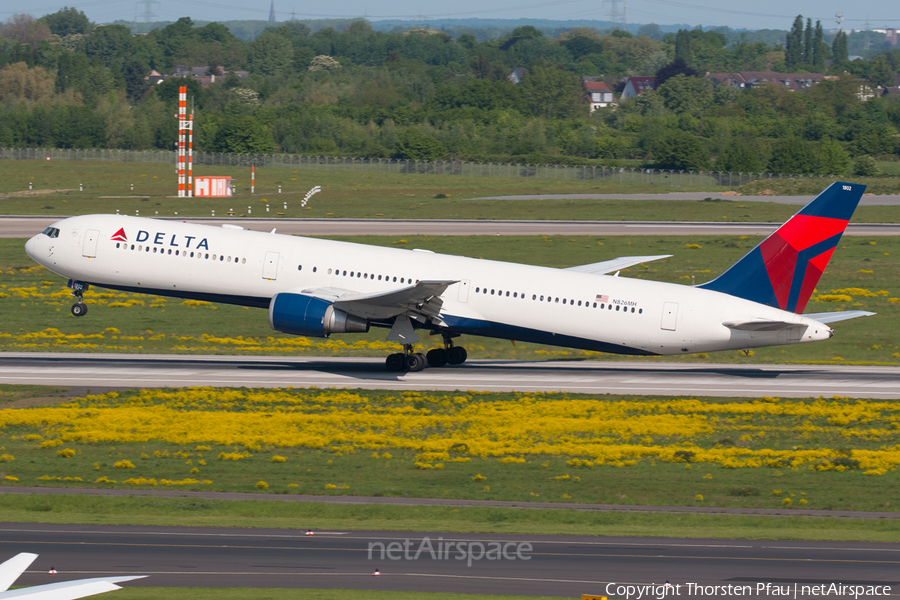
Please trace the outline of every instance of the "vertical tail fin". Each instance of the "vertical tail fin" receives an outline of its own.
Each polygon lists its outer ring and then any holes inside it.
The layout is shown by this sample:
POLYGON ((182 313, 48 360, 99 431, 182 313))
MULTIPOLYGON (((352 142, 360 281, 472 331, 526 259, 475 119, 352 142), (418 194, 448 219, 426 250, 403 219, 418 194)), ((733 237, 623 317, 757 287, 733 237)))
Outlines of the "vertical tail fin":
POLYGON ((834 182, 802 209, 750 252, 717 278, 697 287, 716 291, 796 313, 802 313, 865 190, 865 185, 834 182))

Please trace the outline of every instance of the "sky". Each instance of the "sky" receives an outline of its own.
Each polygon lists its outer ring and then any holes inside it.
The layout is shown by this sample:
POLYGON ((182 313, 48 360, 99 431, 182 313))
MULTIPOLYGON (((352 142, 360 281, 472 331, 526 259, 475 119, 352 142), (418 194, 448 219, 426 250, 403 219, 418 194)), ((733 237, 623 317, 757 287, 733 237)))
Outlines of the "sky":
MULTIPOLYGON (((738 29, 788 29, 797 13, 821 21, 826 30, 835 28, 835 13, 843 12, 843 29, 862 29, 867 22, 871 28, 900 27, 900 2, 892 0, 753 0, 749 2, 733 0, 544 0, 457 0, 453 3, 421 0, 344 0, 338 4, 302 2, 298 0, 275 0, 276 20, 366 16, 373 20, 389 18, 421 21, 440 18, 526 18, 564 20, 608 20, 614 8, 625 15, 628 23, 684 24, 710 26, 725 25, 738 29)), ((195 20, 214 21, 255 19, 266 20, 269 15, 269 0, 123 0, 76 0, 64 3, 53 0, 34 0, 24 5, 15 6, 13 2, 0 3, 0 20, 5 20, 15 13, 26 12, 38 17, 71 5, 82 11, 94 22, 103 23, 118 20, 142 20, 148 5, 157 20, 173 21, 185 15, 195 20)))

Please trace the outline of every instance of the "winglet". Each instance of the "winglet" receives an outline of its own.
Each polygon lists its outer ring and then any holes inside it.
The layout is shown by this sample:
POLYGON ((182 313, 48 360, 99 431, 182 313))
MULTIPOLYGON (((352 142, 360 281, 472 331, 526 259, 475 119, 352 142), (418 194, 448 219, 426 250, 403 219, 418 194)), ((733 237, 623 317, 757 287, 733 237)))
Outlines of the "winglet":
POLYGON ((834 182, 771 235, 719 277, 698 287, 715 291, 801 314, 808 301, 864 192, 866 185, 834 182))

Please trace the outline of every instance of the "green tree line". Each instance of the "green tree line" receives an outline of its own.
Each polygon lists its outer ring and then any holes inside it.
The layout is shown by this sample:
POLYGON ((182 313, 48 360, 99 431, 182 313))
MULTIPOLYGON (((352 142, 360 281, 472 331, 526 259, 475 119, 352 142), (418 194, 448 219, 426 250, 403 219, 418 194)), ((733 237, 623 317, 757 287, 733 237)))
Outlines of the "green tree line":
POLYGON ((149 149, 173 147, 177 133, 175 114, 178 86, 187 85, 196 112, 195 148, 208 151, 300 154, 556 163, 638 161, 649 166, 694 170, 838 174, 871 167, 869 157, 897 156, 900 145, 900 103, 895 95, 863 101, 860 85, 894 85, 900 53, 887 51, 866 60, 847 61, 845 35, 826 42, 820 25, 798 16, 783 48, 698 29, 663 35, 645 26, 643 35, 575 27, 551 38, 533 26, 522 26, 505 35, 480 41, 469 33, 457 37, 420 27, 403 32, 377 32, 364 20, 352 22, 341 31, 328 27, 314 31, 299 21, 271 27, 247 43, 218 23, 196 26, 188 17, 138 36, 122 25, 95 26, 78 10, 69 8, 36 19, 16 14, 0 27, 0 146, 149 149), (836 76, 800 93, 765 85, 741 90, 708 82, 706 72, 766 70, 828 72, 836 76), (598 77, 617 89, 628 75, 658 76, 662 85, 614 107, 591 112, 580 76, 598 77), (153 86, 144 79, 151 69, 169 74, 179 65, 250 72, 248 77, 220 76, 206 89, 195 79, 170 78, 153 86), (526 68, 521 83, 513 84, 507 76, 517 67, 526 68))

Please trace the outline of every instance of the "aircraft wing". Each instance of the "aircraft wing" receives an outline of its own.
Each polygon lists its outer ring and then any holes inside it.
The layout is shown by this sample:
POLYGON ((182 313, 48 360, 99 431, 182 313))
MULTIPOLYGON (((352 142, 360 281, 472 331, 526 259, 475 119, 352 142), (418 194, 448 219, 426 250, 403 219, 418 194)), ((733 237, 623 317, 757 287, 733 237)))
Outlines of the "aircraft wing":
POLYGON ((657 255, 653 256, 620 257, 606 261, 571 267, 564 269, 565 270, 588 273, 599 274, 604 274, 623 269, 639 264, 671 257, 673 255, 657 255))
POLYGON ((876 313, 865 311, 856 310, 854 311, 842 311, 819 313, 814 313, 804 314, 803 316, 813 319, 822 323, 827 323, 840 321, 855 318, 875 315, 876 313))
POLYGON ((0 597, 2 595, 31 564, 39 555, 32 553, 20 553, 15 556, 0 564, 0 597))
POLYGON ((104 577, 61 582, 7 591, 0 593, 0 599, 5 600, 16 598, 32 600, 74 600, 102 593, 122 589, 116 583, 122 582, 145 577, 146 576, 119 576, 115 577, 104 577))
POLYGON ((420 281, 413 285, 386 292, 367 294, 335 288, 304 289, 302 293, 334 302, 334 307, 355 316, 375 320, 387 319, 401 315, 406 315, 419 321, 438 316, 443 303, 441 296, 449 286, 458 282, 454 280, 447 281, 420 281))

